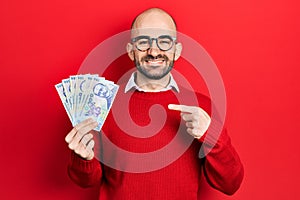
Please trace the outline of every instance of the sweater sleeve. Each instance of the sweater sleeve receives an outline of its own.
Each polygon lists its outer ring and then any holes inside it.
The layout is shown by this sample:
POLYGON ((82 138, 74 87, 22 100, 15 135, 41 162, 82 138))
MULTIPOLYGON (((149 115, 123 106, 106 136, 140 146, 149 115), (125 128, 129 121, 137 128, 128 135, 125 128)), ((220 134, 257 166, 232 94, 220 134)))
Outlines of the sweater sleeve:
POLYGON ((94 186, 100 183, 102 178, 102 171, 100 163, 95 157, 91 160, 85 160, 80 157, 73 151, 71 153, 71 158, 68 167, 68 174, 71 179, 72 180, 77 184, 82 187, 85 188, 94 186))
POLYGON ((206 134, 198 140, 202 143, 202 147, 199 153, 199 157, 204 156, 204 174, 206 178, 208 183, 214 188, 228 195, 232 195, 237 191, 241 184, 244 174, 244 169, 240 159, 236 151, 232 145, 230 138, 227 133, 227 129, 223 128, 216 142, 216 131, 219 131, 220 125, 217 121, 212 121, 210 134, 206 134))

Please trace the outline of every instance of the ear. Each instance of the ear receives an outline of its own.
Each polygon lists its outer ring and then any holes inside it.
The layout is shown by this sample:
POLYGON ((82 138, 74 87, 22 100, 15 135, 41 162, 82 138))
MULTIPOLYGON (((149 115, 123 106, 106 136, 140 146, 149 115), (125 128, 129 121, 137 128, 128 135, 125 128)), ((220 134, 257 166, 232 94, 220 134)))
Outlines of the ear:
POLYGON ((127 43, 126 49, 129 57, 132 61, 134 60, 133 45, 131 43, 127 43))
POLYGON ((182 44, 180 43, 176 43, 175 48, 175 55, 174 59, 175 61, 180 57, 182 50, 182 44))

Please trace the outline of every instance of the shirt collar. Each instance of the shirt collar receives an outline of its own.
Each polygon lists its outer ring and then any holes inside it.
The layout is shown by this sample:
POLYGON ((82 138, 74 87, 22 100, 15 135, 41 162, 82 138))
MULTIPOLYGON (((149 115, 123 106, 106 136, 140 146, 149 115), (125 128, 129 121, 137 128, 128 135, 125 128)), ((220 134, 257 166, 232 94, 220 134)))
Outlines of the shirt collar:
MULTIPOLYGON (((133 72, 131 75, 130 79, 129 80, 126 85, 124 92, 127 93, 129 90, 134 89, 135 89, 139 91, 146 92, 150 92, 148 91, 143 89, 138 86, 135 82, 135 73, 137 72, 133 72)), ((159 90, 156 92, 160 92, 167 91, 173 89, 174 91, 179 92, 179 89, 177 84, 172 75, 170 73, 170 80, 167 86, 166 87, 159 90)))

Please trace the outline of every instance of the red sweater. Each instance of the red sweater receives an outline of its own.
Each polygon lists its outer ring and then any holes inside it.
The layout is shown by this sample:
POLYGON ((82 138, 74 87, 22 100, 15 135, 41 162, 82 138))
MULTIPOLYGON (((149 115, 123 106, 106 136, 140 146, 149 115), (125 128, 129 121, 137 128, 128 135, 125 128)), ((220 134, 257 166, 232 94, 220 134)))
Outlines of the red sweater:
MULTIPOLYGON (((114 169, 100 162, 95 158, 90 161, 83 160, 72 152, 70 163, 68 167, 69 176, 74 182, 83 187, 88 187, 96 185, 100 186, 99 200, 136 200, 147 199, 152 200, 171 199, 183 199, 196 200, 199 196, 198 192, 201 174, 203 171, 207 181, 213 188, 221 191, 226 194, 233 194, 239 187, 243 178, 243 167, 237 153, 231 144, 230 139, 224 127, 214 147, 204 158, 200 159, 198 155, 205 136, 198 140, 194 139, 192 143, 184 153, 179 158, 162 168, 152 171, 135 173, 131 171, 114 169)), ((158 133, 150 137, 144 138, 135 137, 127 134, 122 131, 115 122, 112 111, 108 116, 103 128, 104 133, 110 141, 119 147, 129 152, 144 153, 156 151, 164 147, 174 138, 181 123, 180 112, 167 109, 169 103, 178 104, 177 95, 184 94, 183 92, 177 93, 171 90, 164 92, 143 92, 133 91, 123 94, 123 88, 120 89, 115 101, 114 106, 123 100, 125 95, 132 95, 129 102, 129 112, 131 116, 127 116, 126 113, 116 113, 125 118, 131 117, 134 122, 140 126, 144 126, 150 123, 149 108, 155 104, 159 104, 164 107, 167 114, 167 118, 163 127, 158 133)), ((119 160, 127 160, 117 152, 113 151, 106 152, 106 143, 100 133, 99 143, 100 145, 100 157, 106 160, 116 160, 116 165, 119 160)), ((198 106, 204 109, 210 114, 211 104, 208 98, 198 93, 198 106)), ((184 136, 191 137, 184 129, 179 129, 184 136)), ((147 168, 147 163, 139 163, 141 168, 147 168)), ((173 152, 167 152, 165 157, 173 152)), ((159 160, 153 160, 153 162, 159 162, 159 160)))

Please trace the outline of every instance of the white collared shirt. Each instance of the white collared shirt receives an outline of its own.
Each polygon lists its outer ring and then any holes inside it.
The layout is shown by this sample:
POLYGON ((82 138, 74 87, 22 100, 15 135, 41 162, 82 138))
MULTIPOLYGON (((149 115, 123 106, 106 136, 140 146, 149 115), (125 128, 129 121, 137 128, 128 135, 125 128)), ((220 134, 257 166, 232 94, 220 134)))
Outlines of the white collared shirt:
MULTIPOLYGON (((138 90, 139 91, 145 92, 149 92, 149 90, 146 90, 139 87, 135 82, 135 73, 136 72, 132 73, 130 78, 126 85, 124 92, 127 93, 129 90, 134 89, 138 90)), ((156 91, 150 91, 153 92, 160 92, 167 91, 172 89, 176 91, 177 92, 179 92, 179 89, 177 84, 174 79, 172 75, 170 73, 170 80, 167 86, 166 87, 156 91)))

